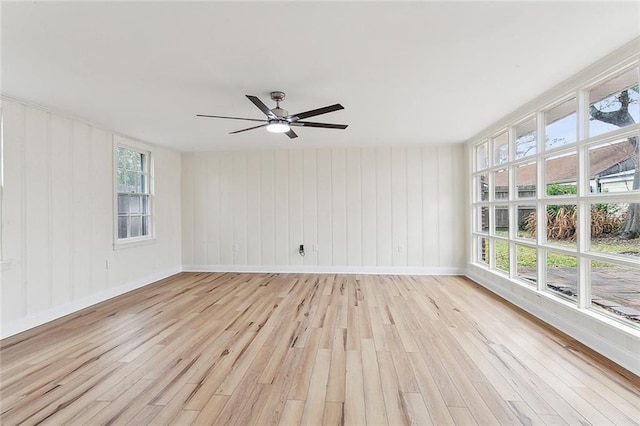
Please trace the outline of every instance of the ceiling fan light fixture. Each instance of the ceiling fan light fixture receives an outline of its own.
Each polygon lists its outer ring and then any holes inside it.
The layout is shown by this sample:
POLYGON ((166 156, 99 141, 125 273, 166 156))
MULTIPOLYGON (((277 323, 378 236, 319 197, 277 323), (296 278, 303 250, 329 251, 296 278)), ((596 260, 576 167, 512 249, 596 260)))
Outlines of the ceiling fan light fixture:
POLYGON ((270 123, 266 126, 266 130, 272 133, 285 133, 289 131, 290 130, 290 126, 285 122, 279 121, 275 121, 270 123))

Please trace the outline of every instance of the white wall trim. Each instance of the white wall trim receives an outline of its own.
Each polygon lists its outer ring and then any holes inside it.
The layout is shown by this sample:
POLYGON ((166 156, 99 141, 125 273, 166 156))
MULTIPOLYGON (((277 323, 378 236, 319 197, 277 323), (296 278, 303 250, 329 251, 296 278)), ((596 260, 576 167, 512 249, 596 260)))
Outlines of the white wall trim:
POLYGON ((475 271, 472 264, 465 274, 468 278, 481 285, 502 298, 521 308, 548 324, 574 338, 585 345, 635 374, 640 376, 640 351, 632 349, 640 347, 640 333, 626 332, 620 328, 599 318, 593 318, 590 312, 567 306, 564 302, 525 288, 522 291, 533 293, 530 300, 508 289, 508 285, 502 285, 503 279, 495 276, 487 279, 475 271), (571 320, 570 315, 581 315, 581 322, 592 326, 582 326, 571 320), (615 342, 620 339, 629 341, 629 347, 624 347, 615 342), (555 309, 549 309, 548 304, 556 304, 555 309), (608 340, 603 336, 612 337, 608 340), (566 311, 567 315, 562 315, 566 311))
POLYGON ((3 339, 49 322, 62 317, 79 311, 88 307, 145 286, 181 272, 181 267, 173 268, 144 277, 114 288, 110 288, 106 290, 63 305, 59 306, 13 321, 1 324, 0 335, 0 339, 3 339))
POLYGON ((465 270, 463 268, 449 267, 395 267, 357 266, 315 266, 303 265, 299 266, 293 265, 183 265, 183 272, 236 272, 240 273, 244 272, 249 273, 304 273, 327 274, 360 274, 383 275, 464 275, 465 270))

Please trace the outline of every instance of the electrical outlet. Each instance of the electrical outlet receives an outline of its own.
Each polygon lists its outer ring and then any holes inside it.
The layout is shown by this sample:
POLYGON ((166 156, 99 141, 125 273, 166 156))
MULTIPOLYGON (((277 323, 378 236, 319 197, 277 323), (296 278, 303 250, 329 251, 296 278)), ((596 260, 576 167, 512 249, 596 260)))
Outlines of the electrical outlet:
POLYGON ((319 251, 318 246, 317 244, 313 244, 313 248, 312 246, 313 252, 317 252, 319 251))
POLYGON ((237 252, 239 251, 239 247, 238 244, 233 244, 232 248, 233 252, 237 252))
POLYGON ((404 251, 404 246, 401 244, 399 244, 398 247, 398 251, 399 253, 403 253, 404 251))

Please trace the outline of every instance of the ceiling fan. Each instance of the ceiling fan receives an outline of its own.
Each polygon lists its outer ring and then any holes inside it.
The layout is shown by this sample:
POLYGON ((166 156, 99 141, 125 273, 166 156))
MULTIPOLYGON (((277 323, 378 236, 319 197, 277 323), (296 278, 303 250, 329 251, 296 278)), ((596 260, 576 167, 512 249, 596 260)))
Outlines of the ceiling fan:
POLYGON ((310 127, 334 129, 346 129, 348 125, 301 121, 307 118, 316 116, 339 110, 344 109, 343 105, 337 104, 295 114, 288 114, 288 112, 280 107, 280 103, 285 99, 285 93, 281 91, 274 91, 270 93, 271 99, 276 102, 276 107, 270 110, 258 97, 250 95, 245 96, 266 115, 266 119, 260 119, 207 115, 198 114, 197 117, 218 118, 251 121, 265 123, 256 126, 231 132, 229 134, 235 134, 263 127, 266 127, 267 131, 274 133, 284 133, 290 138, 295 138, 299 136, 290 128, 295 127, 310 127))

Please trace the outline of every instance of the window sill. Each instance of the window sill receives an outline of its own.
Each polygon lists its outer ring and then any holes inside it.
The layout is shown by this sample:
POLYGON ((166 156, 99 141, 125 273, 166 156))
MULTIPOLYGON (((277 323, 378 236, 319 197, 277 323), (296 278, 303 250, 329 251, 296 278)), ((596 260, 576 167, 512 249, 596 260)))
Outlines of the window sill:
POLYGON ((118 240, 113 244, 114 250, 124 249, 128 248, 149 245, 157 243, 155 237, 146 237, 144 238, 140 238, 125 240, 118 240))

